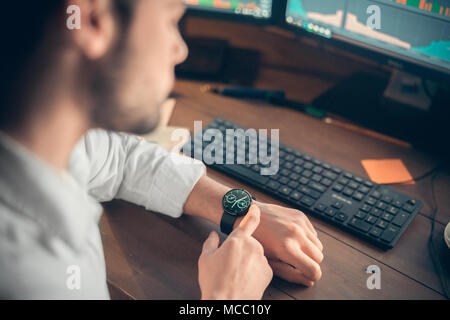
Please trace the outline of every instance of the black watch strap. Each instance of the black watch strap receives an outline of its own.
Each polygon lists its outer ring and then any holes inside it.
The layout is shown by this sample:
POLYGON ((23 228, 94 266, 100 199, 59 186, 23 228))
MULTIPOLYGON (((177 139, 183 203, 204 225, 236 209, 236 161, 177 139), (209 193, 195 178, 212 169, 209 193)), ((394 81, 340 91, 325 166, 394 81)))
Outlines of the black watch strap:
POLYGON ((228 235, 233 231, 234 224, 237 218, 237 216, 233 216, 229 214, 226 212, 224 212, 221 219, 220 226, 221 232, 228 235))

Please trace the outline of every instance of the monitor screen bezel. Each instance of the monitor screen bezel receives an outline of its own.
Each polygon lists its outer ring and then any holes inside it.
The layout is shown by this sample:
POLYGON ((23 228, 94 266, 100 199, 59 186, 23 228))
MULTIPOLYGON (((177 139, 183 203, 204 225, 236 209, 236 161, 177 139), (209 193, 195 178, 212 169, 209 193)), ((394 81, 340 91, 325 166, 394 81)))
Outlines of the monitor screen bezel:
POLYGON ((432 80, 441 81, 450 80, 450 69, 440 68, 436 65, 412 58, 381 48, 346 37, 341 35, 333 34, 331 38, 328 38, 309 32, 302 28, 288 23, 286 18, 287 8, 287 0, 282 0, 283 6, 281 9, 283 11, 282 18, 278 17, 277 21, 277 25, 296 34, 312 38, 324 45, 331 45, 341 50, 350 52, 392 68, 399 70, 418 76, 432 80))
POLYGON ((197 9, 194 7, 190 7, 186 5, 186 9, 187 8, 185 17, 201 17, 211 19, 217 19, 233 21, 238 22, 249 23, 264 26, 275 25, 276 16, 274 13, 279 14, 283 12, 278 9, 282 7, 287 8, 281 3, 285 1, 276 0, 272 0, 272 8, 271 17, 267 18, 260 18, 250 15, 236 14, 217 11, 205 9, 197 9))

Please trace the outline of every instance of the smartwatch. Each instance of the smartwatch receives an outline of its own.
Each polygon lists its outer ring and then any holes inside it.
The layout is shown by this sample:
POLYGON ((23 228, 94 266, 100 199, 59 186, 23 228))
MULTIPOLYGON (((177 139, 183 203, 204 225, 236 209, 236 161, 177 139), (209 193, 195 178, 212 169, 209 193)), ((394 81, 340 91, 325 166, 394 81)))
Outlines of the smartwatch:
POLYGON ((224 210, 220 224, 221 232, 228 235, 233 231, 233 227, 236 220, 239 217, 245 216, 248 212, 251 206, 254 199, 251 194, 247 191, 243 189, 232 189, 225 194, 222 200, 222 205, 224 210))

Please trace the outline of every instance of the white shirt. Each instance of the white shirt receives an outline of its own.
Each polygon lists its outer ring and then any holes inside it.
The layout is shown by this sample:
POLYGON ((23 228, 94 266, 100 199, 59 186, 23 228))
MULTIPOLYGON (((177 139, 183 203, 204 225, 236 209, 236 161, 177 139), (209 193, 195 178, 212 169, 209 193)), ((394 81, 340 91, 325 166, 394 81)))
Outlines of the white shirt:
POLYGON ((103 209, 98 202, 121 199, 143 206, 149 210, 162 213, 175 218, 181 216, 186 199, 199 179, 205 172, 205 167, 197 161, 188 164, 176 162, 181 156, 170 154, 160 147, 137 137, 100 130, 91 130, 79 143, 74 150, 70 162, 70 172, 58 172, 26 149, 5 135, 0 133, 0 299, 109 299, 106 278, 104 255, 98 224, 103 209))

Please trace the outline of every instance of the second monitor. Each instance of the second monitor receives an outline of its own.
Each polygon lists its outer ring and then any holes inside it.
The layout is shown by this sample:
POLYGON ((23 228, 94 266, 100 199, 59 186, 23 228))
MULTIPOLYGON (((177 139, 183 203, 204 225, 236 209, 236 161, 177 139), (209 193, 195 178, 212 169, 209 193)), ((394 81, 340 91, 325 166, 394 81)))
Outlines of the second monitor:
POLYGON ((190 8, 207 11, 217 14, 226 14, 233 16, 250 17, 265 20, 269 20, 272 16, 272 0, 184 0, 185 4, 190 8))

